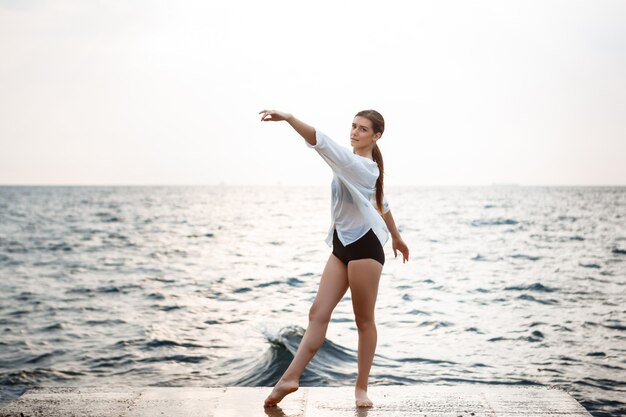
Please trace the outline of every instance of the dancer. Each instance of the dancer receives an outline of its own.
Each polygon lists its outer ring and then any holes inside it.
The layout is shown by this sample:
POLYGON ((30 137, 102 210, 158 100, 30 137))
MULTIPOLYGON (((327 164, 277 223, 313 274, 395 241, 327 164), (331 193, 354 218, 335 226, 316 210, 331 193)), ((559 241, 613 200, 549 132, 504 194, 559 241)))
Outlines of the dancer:
POLYGON ((367 395, 368 379, 377 343, 377 332, 375 322, 375 305, 380 277, 385 260, 383 247, 391 233, 394 255, 401 251, 404 263, 409 260, 409 250, 397 229, 383 190, 383 176, 384 170, 382 156, 377 144, 384 131, 384 119, 376 110, 365 110, 357 113, 353 120, 350 137, 352 150, 337 144, 323 133, 288 113, 274 110, 261 110, 261 121, 287 121, 305 140, 307 145, 317 151, 333 170, 331 224, 325 242, 333 248, 321 277, 317 294, 309 312, 309 323, 293 360, 264 403, 265 408, 275 406, 288 394, 298 390, 300 377, 307 365, 323 344, 332 312, 350 287, 354 315, 358 331, 358 375, 355 387, 355 402, 357 407, 372 407, 373 403, 367 395))

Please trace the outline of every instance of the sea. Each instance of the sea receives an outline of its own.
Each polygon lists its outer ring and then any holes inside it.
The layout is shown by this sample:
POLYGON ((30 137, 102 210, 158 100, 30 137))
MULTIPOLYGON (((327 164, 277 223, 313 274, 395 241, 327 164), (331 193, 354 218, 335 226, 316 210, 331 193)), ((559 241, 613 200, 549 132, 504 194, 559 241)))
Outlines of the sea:
MULTIPOLYGON (((308 312, 331 249, 324 243, 330 220, 330 187, 270 186, 0 186, 0 407, 32 388, 64 386, 273 386, 290 362, 307 325, 308 312)), ((531 385, 563 388, 594 416, 626 416, 626 187, 543 187, 499 185, 468 187, 389 187, 386 192, 394 218, 411 254, 407 264, 395 257, 389 240, 377 303, 378 348, 370 378, 370 385, 531 385)), ((351 386, 356 380, 357 336, 349 291, 334 311, 324 345, 301 377, 302 386, 351 386)))

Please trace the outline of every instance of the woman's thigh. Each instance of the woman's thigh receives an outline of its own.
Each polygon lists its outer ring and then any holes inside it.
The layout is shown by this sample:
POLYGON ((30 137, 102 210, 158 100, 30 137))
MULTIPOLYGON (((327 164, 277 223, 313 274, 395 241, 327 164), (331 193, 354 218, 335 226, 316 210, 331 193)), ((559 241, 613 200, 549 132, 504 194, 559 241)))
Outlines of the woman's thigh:
POLYGON ((348 282, 351 293, 353 308, 357 322, 360 320, 374 320, 374 313, 380 278, 383 267, 380 262, 373 259, 360 259, 348 262, 348 282))
POLYGON ((348 279, 347 268, 345 264, 339 260, 336 256, 331 254, 323 271, 316 297, 311 308, 311 314, 318 314, 329 319, 332 312, 346 292, 348 288, 348 279))

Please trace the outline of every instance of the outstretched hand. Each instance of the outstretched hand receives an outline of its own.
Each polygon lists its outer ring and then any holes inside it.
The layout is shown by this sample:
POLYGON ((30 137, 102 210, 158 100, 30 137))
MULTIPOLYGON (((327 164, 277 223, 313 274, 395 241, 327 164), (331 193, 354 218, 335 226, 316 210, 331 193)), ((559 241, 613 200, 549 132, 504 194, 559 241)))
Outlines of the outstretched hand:
POLYGON ((397 238, 392 240, 392 248, 394 252, 395 257, 397 257, 397 251, 401 252, 403 256, 403 263, 407 262, 409 259, 409 248, 401 238, 397 238))
POLYGON ((288 120, 291 116, 291 114, 275 110, 263 110, 258 113, 263 115, 262 116, 261 121, 281 121, 288 120))

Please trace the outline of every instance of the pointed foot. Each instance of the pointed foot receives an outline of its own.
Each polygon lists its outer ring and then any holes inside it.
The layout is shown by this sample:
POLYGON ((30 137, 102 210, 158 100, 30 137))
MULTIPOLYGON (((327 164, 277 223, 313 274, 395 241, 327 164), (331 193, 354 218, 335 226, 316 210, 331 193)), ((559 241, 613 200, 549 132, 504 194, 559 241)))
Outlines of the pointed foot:
POLYGON ((269 396, 265 400, 264 407, 274 407, 287 395, 298 390, 300 384, 296 381, 284 380, 280 380, 273 389, 269 396))

